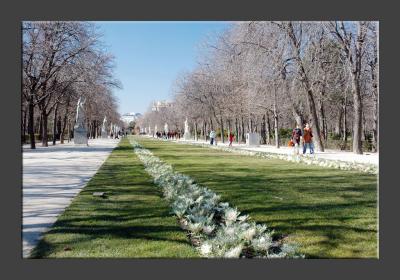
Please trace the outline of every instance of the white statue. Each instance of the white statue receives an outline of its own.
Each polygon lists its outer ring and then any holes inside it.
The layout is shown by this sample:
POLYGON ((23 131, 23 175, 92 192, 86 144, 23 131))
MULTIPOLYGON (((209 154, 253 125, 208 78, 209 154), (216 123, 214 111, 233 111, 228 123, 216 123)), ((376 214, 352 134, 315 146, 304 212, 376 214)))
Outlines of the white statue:
POLYGON ((87 131, 85 125, 85 119, 84 108, 83 106, 86 101, 87 100, 81 97, 80 97, 77 104, 76 115, 76 122, 74 126, 74 144, 81 145, 88 145, 87 131))
POLYGON ((77 104, 76 115, 76 121, 75 128, 84 128, 85 120, 84 112, 84 108, 83 106, 86 101, 86 99, 82 99, 82 97, 80 97, 77 104))
POLYGON ((184 128, 184 136, 183 134, 184 140, 190 140, 191 137, 188 124, 187 117, 184 123, 185 127, 184 128))
POLYGON ((165 133, 168 133, 169 132, 168 128, 168 124, 166 123, 165 122, 164 129, 165 133))
POLYGON ((103 122, 101 132, 101 137, 103 138, 107 138, 107 134, 106 127, 107 120, 106 115, 103 120, 103 122))
POLYGON ((103 120, 102 128, 102 132, 103 130, 105 133, 106 129, 106 124, 107 120, 106 115, 103 120))
POLYGON ((189 132, 189 128, 187 118, 186 119, 184 123, 184 133, 187 134, 185 133, 189 132))

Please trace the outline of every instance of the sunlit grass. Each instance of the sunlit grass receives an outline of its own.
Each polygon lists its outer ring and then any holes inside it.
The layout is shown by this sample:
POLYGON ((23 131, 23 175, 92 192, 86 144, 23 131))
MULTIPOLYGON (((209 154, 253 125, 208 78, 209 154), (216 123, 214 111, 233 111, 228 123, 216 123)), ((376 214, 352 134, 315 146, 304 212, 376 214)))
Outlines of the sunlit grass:
POLYGON ((243 212, 250 215, 254 221, 266 224, 300 245, 300 251, 310 258, 377 258, 377 176, 351 171, 345 171, 321 167, 303 165, 275 159, 263 159, 199 147, 154 140, 137 136, 135 139, 163 160, 173 165, 176 171, 189 175, 199 182, 221 195, 223 201, 227 201, 236 206, 243 212))
POLYGON ((104 258, 180 258, 199 257, 196 251, 189 243, 186 234, 180 229, 174 216, 170 214, 170 208, 163 199, 159 188, 152 183, 152 179, 144 170, 143 166, 134 153, 132 148, 127 139, 123 139, 120 144, 112 153, 96 174, 57 221, 34 250, 32 258, 73 258, 77 257, 104 258), (93 197, 92 192, 104 192, 108 193, 108 198, 93 197))

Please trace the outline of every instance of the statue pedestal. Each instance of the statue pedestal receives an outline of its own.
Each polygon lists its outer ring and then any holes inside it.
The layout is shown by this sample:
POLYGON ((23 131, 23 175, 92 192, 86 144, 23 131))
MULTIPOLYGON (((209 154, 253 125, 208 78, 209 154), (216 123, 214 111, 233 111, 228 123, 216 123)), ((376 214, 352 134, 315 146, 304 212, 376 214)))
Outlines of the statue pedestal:
POLYGON ((247 133, 246 136, 246 145, 249 146, 259 146, 260 142, 260 138, 258 133, 247 133))
POLYGON ((191 136, 190 132, 185 132, 183 136, 184 140, 191 140, 191 136))
POLYGON ((102 131, 101 134, 101 138, 106 138, 104 139, 108 138, 108 136, 106 132, 107 131, 102 131))
POLYGON ((74 144, 77 145, 88 145, 87 131, 86 129, 81 127, 76 127, 78 128, 74 128, 74 144))

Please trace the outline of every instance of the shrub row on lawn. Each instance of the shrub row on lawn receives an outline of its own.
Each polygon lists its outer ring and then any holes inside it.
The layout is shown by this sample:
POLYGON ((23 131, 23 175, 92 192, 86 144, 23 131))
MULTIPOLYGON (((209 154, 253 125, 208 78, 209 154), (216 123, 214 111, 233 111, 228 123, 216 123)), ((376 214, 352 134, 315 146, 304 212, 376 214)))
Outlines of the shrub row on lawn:
POLYGON ((197 184, 190 177, 174 171, 171 165, 165 163, 135 141, 131 140, 135 152, 144 164, 146 170, 154 179, 155 184, 161 187, 164 195, 170 204, 173 212, 177 217, 182 229, 187 230, 192 244, 196 246, 202 256, 206 257, 229 258, 294 258, 305 257, 296 253, 296 245, 283 239, 277 240, 273 238, 273 231, 269 230, 267 226, 250 222, 248 215, 241 215, 237 208, 230 207, 228 203, 220 201, 220 196, 208 189, 197 184))
POLYGON ((319 166, 344 170, 351 170, 358 171, 371 174, 378 174, 378 168, 376 165, 363 163, 352 162, 348 162, 337 160, 331 160, 319 158, 312 155, 305 155, 283 154, 274 153, 266 152, 259 152, 251 151, 233 147, 218 146, 201 143, 185 142, 177 141, 176 143, 195 145, 200 146, 206 148, 211 148, 223 151, 237 153, 242 155, 253 156, 270 159, 279 159, 288 161, 292 162, 301 163, 309 165, 315 165, 319 166))

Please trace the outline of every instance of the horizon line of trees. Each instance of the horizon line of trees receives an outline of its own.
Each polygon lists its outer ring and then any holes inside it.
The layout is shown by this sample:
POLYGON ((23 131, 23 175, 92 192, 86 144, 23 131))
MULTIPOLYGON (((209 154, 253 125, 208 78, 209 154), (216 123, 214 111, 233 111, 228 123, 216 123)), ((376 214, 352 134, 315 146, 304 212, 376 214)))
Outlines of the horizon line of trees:
POLYGON ((263 143, 281 146, 282 129, 292 129, 296 124, 302 127, 307 120, 312 126, 316 150, 323 151, 332 140, 339 140, 346 147, 346 143, 351 140, 351 149, 354 153, 361 154, 368 148, 366 144, 370 144, 369 150, 378 151, 379 143, 379 87, 378 22, 366 21, 348 22, 340 21, 318 22, 283 21, 252 21, 233 23, 226 30, 213 37, 207 38, 203 45, 201 57, 197 67, 192 71, 184 73, 178 77, 174 88, 172 106, 159 111, 147 110, 140 122, 141 127, 163 128, 165 122, 174 130, 183 130, 183 121, 188 117, 195 140, 199 136, 205 139, 210 129, 218 129, 222 142, 228 133, 233 132, 236 136, 237 141, 245 141, 245 134, 249 132, 259 132, 263 143))

